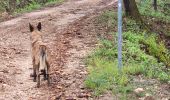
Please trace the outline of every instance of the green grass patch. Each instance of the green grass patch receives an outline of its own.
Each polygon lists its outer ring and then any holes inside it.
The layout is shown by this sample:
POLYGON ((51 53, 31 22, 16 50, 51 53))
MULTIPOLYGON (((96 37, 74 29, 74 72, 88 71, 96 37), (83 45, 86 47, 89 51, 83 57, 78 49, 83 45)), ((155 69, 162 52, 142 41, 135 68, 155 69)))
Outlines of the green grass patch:
POLYGON ((165 82, 170 81, 170 73, 166 72, 165 70, 165 66, 163 63, 159 63, 157 59, 156 58, 145 53, 145 51, 141 50, 142 43, 141 45, 139 41, 145 38, 143 34, 139 33, 135 33, 128 31, 130 32, 126 32, 122 35, 124 36, 123 53, 123 65, 124 65, 122 73, 120 75, 117 66, 117 45, 113 45, 113 41, 106 40, 102 40, 101 43, 100 48, 99 46, 92 55, 88 59, 88 68, 89 74, 85 82, 86 86, 90 88, 95 90, 95 95, 98 95, 109 89, 113 85, 118 85, 123 86, 124 89, 128 84, 130 79, 129 80, 130 75, 143 75, 149 78, 154 78, 158 79, 163 82, 165 82))
POLYGON ((33 1, 33 2, 28 5, 27 5, 23 8, 17 9, 16 8, 15 13, 17 13, 29 12, 36 9, 37 9, 41 7, 41 4, 37 3, 33 1))
POLYGON ((62 3, 64 0, 48 0, 47 3, 44 4, 35 2, 36 1, 31 1, 33 2, 27 5, 23 8, 16 9, 14 13, 17 14, 18 13, 29 12, 33 10, 39 9, 40 8, 44 5, 49 5, 62 3))
POLYGON ((48 0, 48 2, 44 5, 49 5, 58 4, 64 2, 64 0, 48 0))
POLYGON ((117 64, 116 62, 109 62, 105 60, 101 59, 97 57, 92 59, 91 59, 88 69, 90 73, 88 77, 85 82, 86 86, 90 88, 96 90, 94 91, 94 95, 96 95, 96 96, 100 94, 109 89, 112 89, 113 82, 114 84, 118 84, 122 86, 123 86, 127 85, 128 81, 128 78, 126 74, 122 73, 121 75, 118 73, 117 64))

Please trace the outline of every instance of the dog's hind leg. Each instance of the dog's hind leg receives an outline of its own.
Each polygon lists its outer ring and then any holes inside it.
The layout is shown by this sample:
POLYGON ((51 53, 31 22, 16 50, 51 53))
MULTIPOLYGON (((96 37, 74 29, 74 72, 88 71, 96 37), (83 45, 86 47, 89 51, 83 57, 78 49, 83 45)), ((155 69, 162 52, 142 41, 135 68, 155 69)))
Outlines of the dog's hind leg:
POLYGON ((48 80, 47 79, 46 69, 45 69, 41 70, 41 71, 44 77, 44 80, 48 80))
POLYGON ((39 63, 37 67, 36 65, 36 69, 37 79, 37 86, 39 89, 40 85, 40 78, 39 67, 39 63))
POLYGON ((36 82, 36 75, 37 77, 36 73, 36 69, 35 60, 34 58, 32 62, 33 64, 33 73, 30 74, 30 77, 33 77, 33 82, 36 82))
POLYGON ((37 73, 36 72, 36 68, 34 68, 33 71, 33 81, 36 82, 37 73))
POLYGON ((50 85, 50 80, 49 71, 50 65, 48 61, 46 61, 46 73, 48 84, 49 87, 50 85))

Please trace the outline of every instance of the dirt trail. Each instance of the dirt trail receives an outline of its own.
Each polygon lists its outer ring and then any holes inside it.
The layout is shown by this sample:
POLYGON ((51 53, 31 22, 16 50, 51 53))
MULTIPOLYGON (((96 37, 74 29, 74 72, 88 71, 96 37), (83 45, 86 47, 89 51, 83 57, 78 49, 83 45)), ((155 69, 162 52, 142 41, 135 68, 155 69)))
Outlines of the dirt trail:
POLYGON ((88 18, 92 17, 101 10, 113 5, 117 1, 109 0, 68 0, 68 1, 59 6, 51 8, 45 8, 42 10, 38 10, 34 12, 24 14, 21 16, 11 20, 0 23, 0 100, 33 100, 31 99, 40 100, 56 100, 60 99, 64 100, 67 99, 71 100, 78 99, 86 99, 91 95, 83 89, 82 83, 87 73, 85 69, 85 65, 83 63, 83 59, 94 46, 93 35, 79 33, 79 30, 83 27, 80 25, 88 19, 88 18), (42 82, 40 88, 36 88, 36 84, 29 76, 32 71, 32 66, 30 48, 30 44, 28 24, 29 22, 36 23, 38 22, 41 21, 43 25, 44 41, 49 44, 50 51, 52 56, 52 69, 51 73, 52 85, 48 88, 46 82, 42 82))

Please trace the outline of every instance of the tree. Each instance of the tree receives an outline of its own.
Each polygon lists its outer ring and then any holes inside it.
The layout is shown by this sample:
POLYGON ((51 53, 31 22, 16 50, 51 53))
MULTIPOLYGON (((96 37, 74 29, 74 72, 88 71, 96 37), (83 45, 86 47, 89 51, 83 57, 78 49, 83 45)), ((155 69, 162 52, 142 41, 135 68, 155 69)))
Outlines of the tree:
POLYGON ((123 0, 124 4, 125 12, 126 16, 128 16, 138 21, 141 21, 142 20, 139 12, 136 4, 135 0, 123 0))
POLYGON ((149 26, 146 24, 145 23, 142 19, 142 18, 137 7, 135 0, 123 0, 125 12, 126 16, 131 18, 138 22, 142 27, 143 28, 147 30, 148 31, 150 31, 149 26))

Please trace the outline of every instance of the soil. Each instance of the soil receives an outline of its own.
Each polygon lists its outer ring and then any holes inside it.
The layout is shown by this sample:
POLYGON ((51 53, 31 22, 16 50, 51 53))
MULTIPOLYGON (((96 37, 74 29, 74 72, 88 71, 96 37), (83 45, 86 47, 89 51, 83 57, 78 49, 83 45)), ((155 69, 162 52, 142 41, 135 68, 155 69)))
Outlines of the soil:
POLYGON ((85 89, 83 81, 86 77, 87 73, 84 61, 84 58, 92 51, 95 46, 96 42, 96 32, 93 28, 89 29, 88 25, 91 25, 91 19, 96 16, 104 10, 116 4, 116 0, 69 0, 62 4, 55 7, 49 7, 29 13, 26 13, 16 18, 6 21, 0 23, 0 86, 0 100, 81 100, 92 99, 91 94, 89 90, 85 89), (40 88, 36 88, 36 84, 30 76, 30 74, 32 71, 31 46, 30 41, 30 34, 28 24, 29 23, 37 24, 39 22, 43 22, 42 31, 44 34, 44 42, 48 44, 49 49, 51 53, 51 71, 50 75, 51 79, 51 85, 52 86, 48 87, 46 81, 41 81, 41 85, 40 88))

